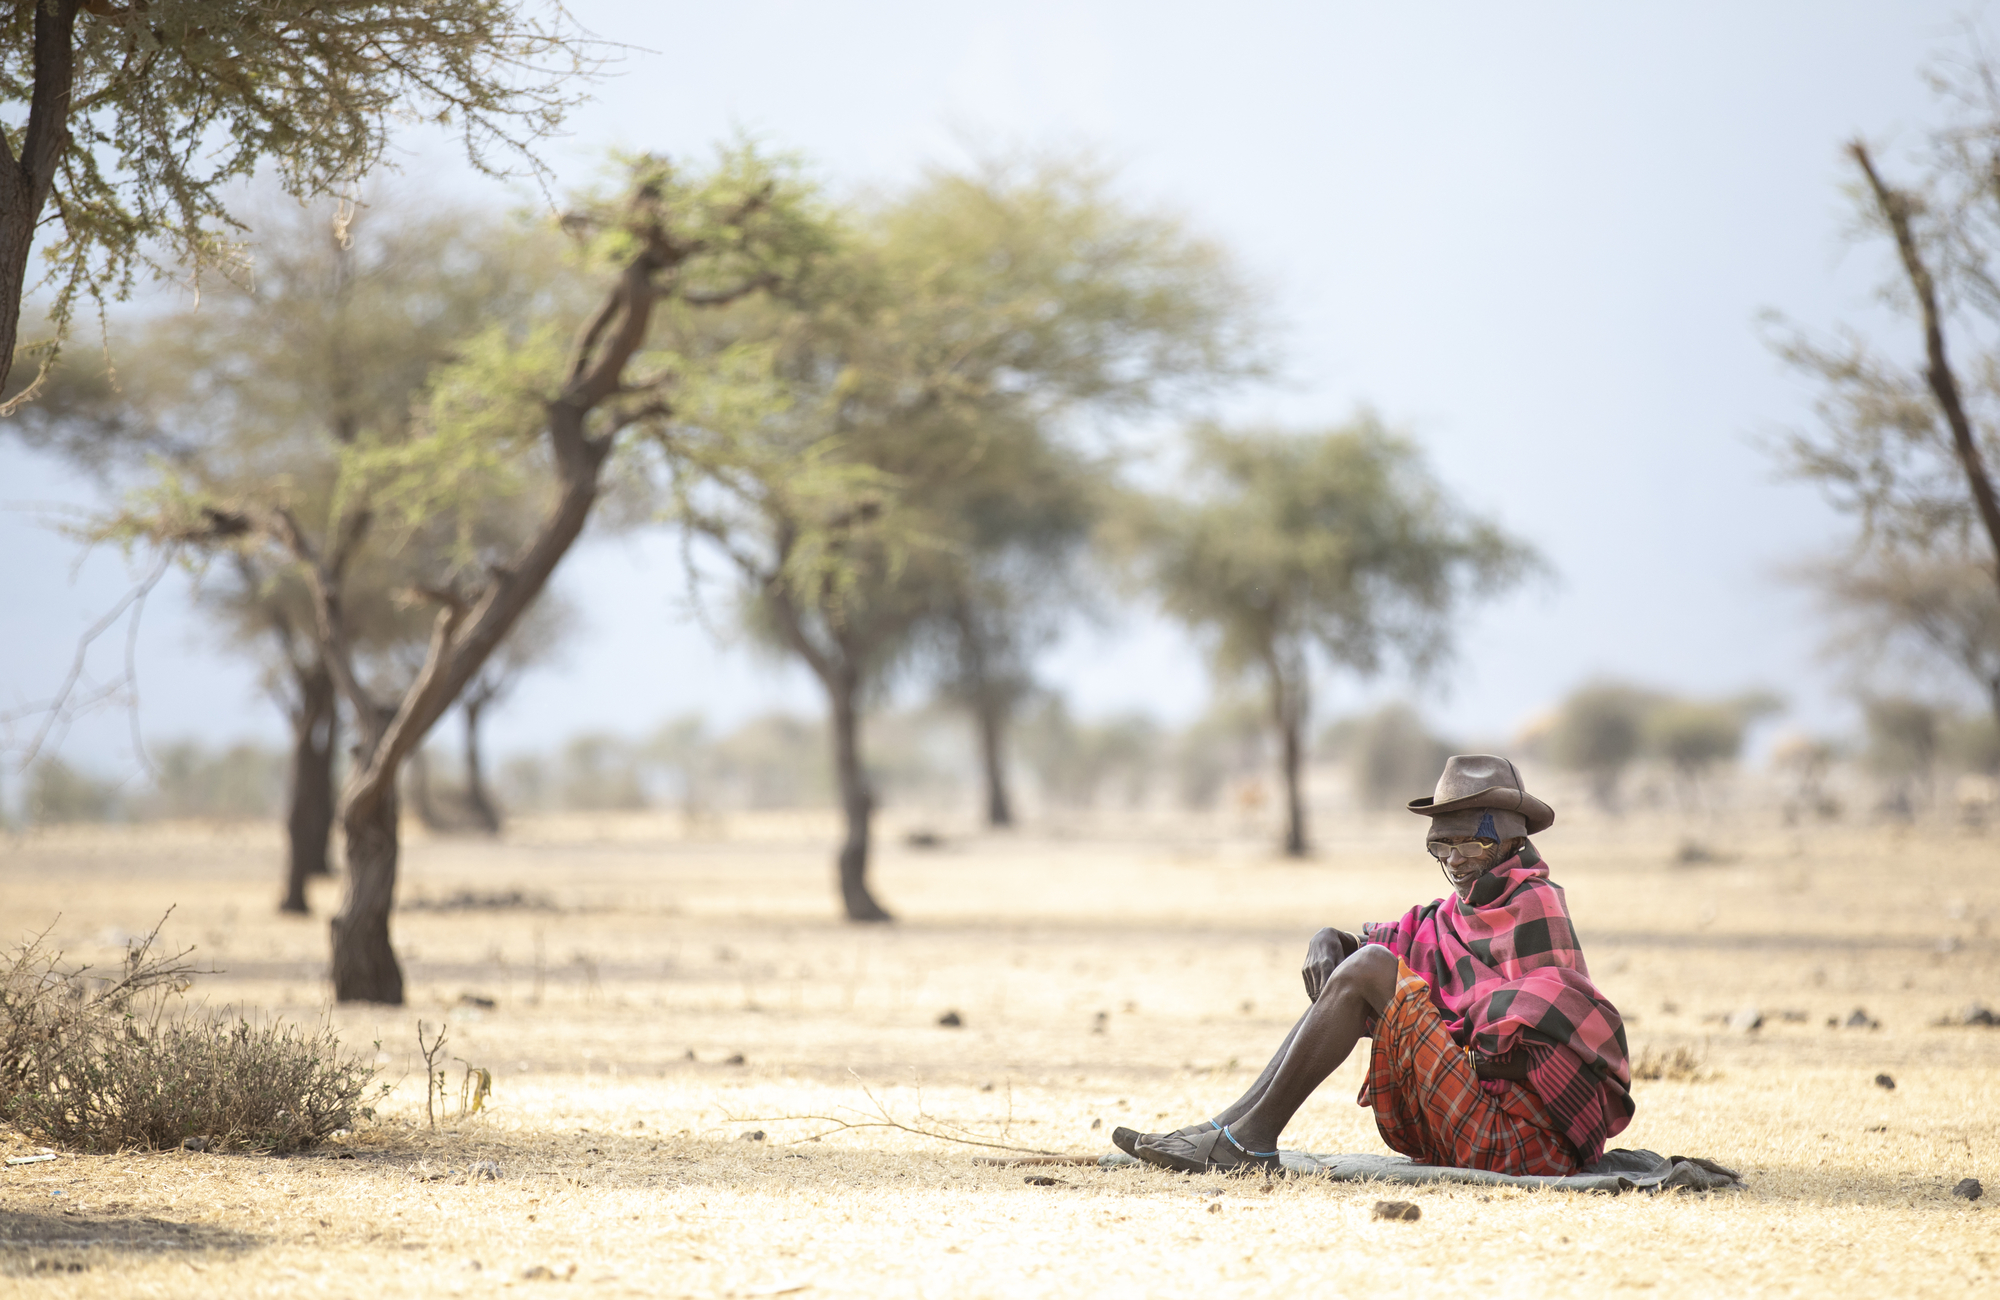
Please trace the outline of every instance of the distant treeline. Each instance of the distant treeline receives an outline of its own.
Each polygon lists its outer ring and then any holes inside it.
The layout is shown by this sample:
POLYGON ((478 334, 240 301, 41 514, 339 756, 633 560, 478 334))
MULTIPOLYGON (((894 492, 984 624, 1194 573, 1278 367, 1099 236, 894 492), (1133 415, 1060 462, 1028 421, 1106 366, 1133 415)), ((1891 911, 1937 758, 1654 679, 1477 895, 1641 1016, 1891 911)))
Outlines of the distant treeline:
MULTIPOLYGON (((1616 681, 1586 684, 1505 744, 1440 737, 1410 705, 1399 702, 1337 720, 1317 732, 1310 757, 1335 771, 1324 797, 1370 811, 1392 808, 1430 788, 1447 754, 1494 746, 1578 778, 1601 811, 1613 814, 1661 806, 1705 807, 1736 775, 1749 728, 1779 708, 1765 695, 1694 701, 1616 681)), ((720 733, 693 715, 672 719, 645 736, 584 731, 554 750, 511 754, 500 763, 493 786, 505 814, 673 810, 695 817, 732 812, 834 807, 838 798, 822 719, 774 711, 720 733)), ((1255 701, 1234 698, 1179 728, 1139 712, 1079 720, 1060 696, 1044 695, 1024 711, 1015 738, 1017 773, 1030 813, 1051 818, 1080 812, 1148 809, 1261 813, 1273 804, 1271 737, 1255 701)), ((2000 729, 1989 715, 1894 696, 1863 699, 1861 735, 1838 739, 1784 731, 1766 749, 1765 774, 1779 784, 1787 818, 1908 817, 1941 802, 1938 783, 1957 776, 2000 777, 2000 729)), ((20 817, 30 825, 195 818, 260 820, 282 815, 287 754, 250 742, 217 749, 182 741, 155 749, 153 778, 115 781, 49 758, 29 770, 20 817)), ((871 723, 870 777, 886 807, 972 815, 981 783, 962 712, 931 706, 886 712, 871 723)), ((405 809, 436 830, 472 829, 463 762, 437 744, 405 775, 405 809)))

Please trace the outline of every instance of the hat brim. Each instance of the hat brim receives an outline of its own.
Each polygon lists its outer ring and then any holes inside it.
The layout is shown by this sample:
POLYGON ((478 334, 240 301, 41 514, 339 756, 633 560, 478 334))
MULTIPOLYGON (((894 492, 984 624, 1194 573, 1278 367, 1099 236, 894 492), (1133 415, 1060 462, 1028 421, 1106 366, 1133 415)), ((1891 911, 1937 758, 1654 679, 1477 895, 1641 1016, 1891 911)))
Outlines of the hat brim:
POLYGON ((1478 808, 1488 808, 1519 812, 1525 820, 1529 834, 1537 834, 1551 826, 1555 819, 1553 809, 1543 801, 1519 789, 1497 786, 1441 803, 1435 802, 1433 797, 1425 797, 1411 801, 1407 806, 1412 813, 1433 817, 1447 813, 1478 808))

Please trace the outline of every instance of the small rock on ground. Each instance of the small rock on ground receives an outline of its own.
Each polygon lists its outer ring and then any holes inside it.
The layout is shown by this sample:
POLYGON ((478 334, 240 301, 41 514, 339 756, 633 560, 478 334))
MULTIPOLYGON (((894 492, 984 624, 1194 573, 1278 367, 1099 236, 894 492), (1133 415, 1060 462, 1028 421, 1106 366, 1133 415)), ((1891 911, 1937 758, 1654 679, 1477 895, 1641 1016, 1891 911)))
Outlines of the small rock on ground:
POLYGON ((1404 1201, 1378 1201, 1373 1205, 1372 1218, 1396 1221, 1418 1221, 1421 1217, 1421 1209, 1417 1204, 1404 1201))
POLYGON ((1876 1085, 1887 1090, 1894 1090, 1897 1085, 1893 1077, 1886 1073, 1878 1073, 1873 1080, 1876 1085))
POLYGON ((1729 1029, 1739 1033, 1747 1033, 1760 1029, 1764 1022, 1764 1017, 1760 1009, 1753 1005, 1742 1007, 1731 1013, 1726 1022, 1729 1029))
POLYGON ((1980 1181, 1974 1178, 1967 1178, 1960 1181, 1953 1189, 1953 1195, 1971 1201, 1979 1200, 1983 1194, 1983 1187, 1980 1181))
POLYGON ((962 1027, 964 1023, 962 1016, 956 1009, 945 1011, 936 1022, 939 1027, 957 1028, 962 1027))
POLYGON ((472 1162, 468 1170, 468 1176, 472 1179, 498 1180, 502 1173, 500 1165, 494 1160, 478 1160, 472 1162))

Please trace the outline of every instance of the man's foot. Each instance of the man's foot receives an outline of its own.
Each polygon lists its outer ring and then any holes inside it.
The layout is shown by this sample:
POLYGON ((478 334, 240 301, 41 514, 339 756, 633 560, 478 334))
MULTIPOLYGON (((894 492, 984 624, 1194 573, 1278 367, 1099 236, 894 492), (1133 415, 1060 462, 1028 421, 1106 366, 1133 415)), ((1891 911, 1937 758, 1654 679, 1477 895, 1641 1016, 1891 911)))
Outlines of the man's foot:
POLYGON ((1169 1134, 1136 1144, 1133 1154, 1149 1164, 1185 1173, 1229 1172, 1248 1169, 1281 1170, 1282 1165, 1277 1152, 1253 1152, 1237 1142, 1226 1126, 1210 1129, 1195 1136, 1169 1134))
POLYGON ((1143 1142, 1150 1142, 1167 1137, 1194 1137, 1219 1127, 1211 1119, 1176 1131, 1171 1134, 1142 1133, 1126 1127, 1114 1127, 1111 1136, 1114 1146, 1129 1155, 1137 1155, 1136 1146, 1143 1142))

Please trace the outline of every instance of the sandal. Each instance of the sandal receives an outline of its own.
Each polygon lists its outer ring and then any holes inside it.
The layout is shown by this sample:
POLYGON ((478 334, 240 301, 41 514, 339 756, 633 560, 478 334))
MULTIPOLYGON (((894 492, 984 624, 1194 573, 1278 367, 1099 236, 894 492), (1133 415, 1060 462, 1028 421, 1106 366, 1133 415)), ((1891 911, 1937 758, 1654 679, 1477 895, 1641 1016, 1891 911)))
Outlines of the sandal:
POLYGON ((1232 1172, 1251 1169, 1261 1169, 1272 1172, 1283 1171, 1278 1152, 1252 1152, 1236 1141, 1226 1125, 1189 1137, 1171 1133, 1136 1144, 1135 1155, 1149 1164, 1184 1173, 1232 1172))
POLYGON ((1190 1138, 1221 1127, 1209 1120, 1176 1131, 1170 1134, 1144 1133, 1122 1126, 1113 1128, 1111 1139, 1114 1146, 1128 1155, 1137 1156, 1137 1144, 1151 1142, 1166 1137, 1190 1138))

